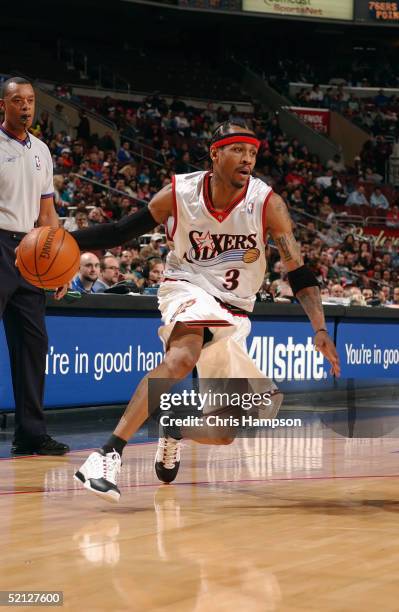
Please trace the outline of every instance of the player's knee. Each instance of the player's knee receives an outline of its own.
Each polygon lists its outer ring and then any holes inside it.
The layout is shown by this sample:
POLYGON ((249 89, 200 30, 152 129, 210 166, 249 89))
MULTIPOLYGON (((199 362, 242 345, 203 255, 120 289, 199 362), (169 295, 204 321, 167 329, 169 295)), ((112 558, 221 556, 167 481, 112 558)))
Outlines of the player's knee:
POLYGON ((177 379, 181 380, 190 374, 196 365, 196 361, 194 357, 188 351, 176 356, 166 356, 165 361, 165 365, 167 366, 169 373, 169 378, 177 379))

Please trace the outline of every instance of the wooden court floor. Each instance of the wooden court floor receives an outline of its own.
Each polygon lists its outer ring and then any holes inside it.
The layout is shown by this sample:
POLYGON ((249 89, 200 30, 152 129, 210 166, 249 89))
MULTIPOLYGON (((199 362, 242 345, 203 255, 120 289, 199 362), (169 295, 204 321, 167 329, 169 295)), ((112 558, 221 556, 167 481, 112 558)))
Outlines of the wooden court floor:
POLYGON ((111 610, 195 612, 340 611, 399 611, 399 438, 352 439, 311 436, 271 439, 239 439, 230 446, 212 447, 187 443, 183 450, 181 471, 175 485, 159 486, 153 472, 154 444, 138 444, 127 447, 121 481, 122 498, 119 505, 111 505, 80 488, 71 475, 88 453, 80 451, 63 458, 23 458, 1 461, 0 502, 1 519, 0 544, 0 590, 64 590, 64 610, 83 611, 111 610))

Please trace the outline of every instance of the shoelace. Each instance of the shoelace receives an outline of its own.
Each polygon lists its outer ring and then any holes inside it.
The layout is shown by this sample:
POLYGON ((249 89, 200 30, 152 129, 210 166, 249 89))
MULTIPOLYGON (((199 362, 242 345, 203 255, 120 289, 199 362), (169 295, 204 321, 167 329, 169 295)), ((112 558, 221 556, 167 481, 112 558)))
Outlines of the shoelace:
POLYGON ((177 456, 179 449, 179 441, 175 441, 167 438, 163 438, 161 442, 162 444, 162 454, 163 456, 162 461, 166 469, 173 469, 177 461, 177 456))
POLYGON ((120 470, 121 464, 121 460, 119 454, 115 452, 116 453, 109 453, 102 457, 103 465, 104 479, 116 485, 116 478, 120 470))

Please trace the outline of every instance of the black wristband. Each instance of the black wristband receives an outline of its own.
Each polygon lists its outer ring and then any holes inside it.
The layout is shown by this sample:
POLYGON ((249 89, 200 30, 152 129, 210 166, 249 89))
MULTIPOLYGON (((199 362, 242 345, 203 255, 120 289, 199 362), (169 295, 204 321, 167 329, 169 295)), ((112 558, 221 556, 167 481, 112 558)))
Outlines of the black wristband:
POLYGON ((319 287, 319 284, 314 274, 307 266, 303 265, 295 270, 288 272, 288 280, 292 289, 294 296, 300 290, 305 288, 314 286, 319 287))
POLYGON ((92 250, 112 248, 121 245, 154 229, 159 223, 155 220, 147 207, 146 207, 132 214, 125 216, 119 221, 115 223, 100 224, 80 230, 70 232, 77 242, 81 250, 92 250))

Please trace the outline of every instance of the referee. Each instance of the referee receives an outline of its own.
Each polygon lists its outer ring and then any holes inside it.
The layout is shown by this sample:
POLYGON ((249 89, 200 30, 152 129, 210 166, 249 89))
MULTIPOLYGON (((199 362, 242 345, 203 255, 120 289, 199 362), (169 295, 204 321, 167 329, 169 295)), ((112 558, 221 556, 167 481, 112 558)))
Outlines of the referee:
MULTIPOLYGON (((47 146, 28 132, 34 118, 35 98, 33 87, 27 80, 16 77, 4 81, 0 107, 4 112, 4 121, 0 128, 0 316, 3 320, 9 352, 15 403, 15 434, 12 447, 13 454, 62 455, 69 451, 69 447, 53 439, 47 434, 42 404, 43 400, 47 343, 45 323, 45 293, 24 280, 15 265, 15 249, 26 233, 33 229, 34 225, 59 227, 58 219, 53 202, 53 167, 51 155, 47 146)), ((66 293, 67 285, 57 290, 55 295, 58 300, 66 293)))

